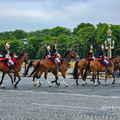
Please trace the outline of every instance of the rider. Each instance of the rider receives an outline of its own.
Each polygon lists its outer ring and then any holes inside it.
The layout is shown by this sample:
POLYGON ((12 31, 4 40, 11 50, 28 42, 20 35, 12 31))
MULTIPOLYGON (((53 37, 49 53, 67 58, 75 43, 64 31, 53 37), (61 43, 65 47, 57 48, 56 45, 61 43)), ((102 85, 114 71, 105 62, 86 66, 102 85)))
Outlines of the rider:
POLYGON ((99 58, 105 63, 106 71, 111 70, 107 67, 109 66, 109 62, 104 58, 105 53, 104 55, 104 47, 102 42, 101 45, 102 46, 100 46, 98 58, 99 58))
POLYGON ((48 46, 46 48, 45 54, 44 58, 46 58, 50 57, 50 44, 48 44, 48 46))
POLYGON ((51 57, 52 55, 54 59, 55 57, 55 61, 56 59, 58 63, 57 64, 57 69, 60 70, 60 60, 58 55, 59 55, 57 50, 57 46, 56 42, 58 41, 54 41, 54 45, 52 50, 51 57))
POLYGON ((93 57, 93 50, 92 52, 93 47, 91 43, 89 45, 88 53, 88 57, 89 59, 93 59, 94 55, 93 57))
POLYGON ((10 48, 10 46, 7 41, 6 41, 4 45, 3 56, 3 58, 8 58, 8 62, 11 64, 9 68, 11 70, 8 72, 14 72, 13 67, 14 69, 14 62, 11 60, 9 48, 10 48))

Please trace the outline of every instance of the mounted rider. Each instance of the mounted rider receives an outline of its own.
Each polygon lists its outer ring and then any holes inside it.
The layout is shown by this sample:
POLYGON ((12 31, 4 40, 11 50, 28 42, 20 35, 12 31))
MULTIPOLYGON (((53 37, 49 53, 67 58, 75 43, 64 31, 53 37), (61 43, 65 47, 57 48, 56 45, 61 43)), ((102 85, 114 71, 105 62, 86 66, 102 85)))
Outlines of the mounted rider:
POLYGON ((92 60, 93 58, 94 60, 93 51, 93 46, 90 42, 89 44, 88 52, 88 56, 87 57, 92 60))
POLYGON ((60 70, 60 58, 59 60, 60 55, 59 55, 57 50, 57 46, 56 42, 58 41, 54 41, 53 49, 52 50, 51 55, 54 59, 55 57, 55 61, 56 59, 58 63, 57 64, 57 69, 60 70))
POLYGON ((102 42, 99 50, 98 58, 99 58, 105 63, 106 71, 111 70, 107 67, 109 66, 109 62, 105 59, 107 58, 103 58, 105 57, 104 50, 104 45, 103 47, 104 42, 103 44, 102 42))
POLYGON ((46 48, 45 54, 44 58, 47 58, 51 56, 50 51, 50 44, 48 44, 48 46, 46 48))
POLYGON ((5 42, 3 52, 3 58, 7 58, 9 63, 11 64, 9 68, 11 70, 8 72, 14 72, 13 67, 14 69, 14 63, 11 59, 10 52, 9 50, 10 46, 6 40, 5 42))

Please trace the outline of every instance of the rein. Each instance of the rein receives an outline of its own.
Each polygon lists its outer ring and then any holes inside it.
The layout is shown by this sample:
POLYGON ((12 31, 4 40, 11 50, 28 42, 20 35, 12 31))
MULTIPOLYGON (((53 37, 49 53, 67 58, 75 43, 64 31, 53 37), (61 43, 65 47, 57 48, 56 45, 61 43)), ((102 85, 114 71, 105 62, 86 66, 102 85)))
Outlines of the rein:
POLYGON ((64 57, 63 60, 69 65, 64 64, 68 67, 69 67, 70 63, 68 63, 65 59, 64 57))

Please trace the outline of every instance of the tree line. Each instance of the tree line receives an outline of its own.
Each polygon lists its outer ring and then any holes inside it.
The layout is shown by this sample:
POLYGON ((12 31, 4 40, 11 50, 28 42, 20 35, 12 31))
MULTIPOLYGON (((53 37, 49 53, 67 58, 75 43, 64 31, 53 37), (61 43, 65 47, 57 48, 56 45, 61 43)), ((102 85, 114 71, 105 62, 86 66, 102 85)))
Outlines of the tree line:
MULTIPOLYGON (((100 23, 95 26, 93 24, 87 23, 80 23, 72 31, 69 29, 62 27, 58 26, 54 28, 50 29, 46 29, 28 32, 21 30, 16 29, 15 31, 9 31, 1 32, 0 35, 0 54, 2 54, 3 49, 5 41, 8 41, 10 45, 10 51, 19 55, 19 54, 24 53, 25 49, 24 45, 23 40, 25 37, 27 40, 27 44, 26 49, 28 53, 29 51, 29 59, 42 59, 44 56, 46 47, 48 43, 50 43, 51 49, 52 51, 53 43, 56 39, 57 43, 57 47, 58 51, 61 56, 64 56, 67 51, 71 49, 77 50, 76 49, 76 44, 79 43, 80 45, 80 50, 78 53, 81 59, 82 58, 86 58, 87 56, 89 42, 93 44, 93 52, 95 57, 98 57, 98 54, 100 43, 104 43, 107 38, 108 24, 106 23, 100 23)), ((120 51, 120 25, 112 25, 111 23, 111 28, 112 32, 111 39, 112 41, 114 38, 115 44, 115 48, 112 52, 112 55, 119 55, 120 51)), ((107 50, 105 50, 106 56, 107 54, 107 50)))

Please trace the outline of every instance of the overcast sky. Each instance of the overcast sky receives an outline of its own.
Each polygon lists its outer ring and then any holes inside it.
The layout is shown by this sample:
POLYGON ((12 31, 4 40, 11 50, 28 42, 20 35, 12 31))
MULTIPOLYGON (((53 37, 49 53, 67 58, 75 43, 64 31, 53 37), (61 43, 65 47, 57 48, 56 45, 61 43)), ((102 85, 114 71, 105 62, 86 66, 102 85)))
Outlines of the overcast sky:
POLYGON ((90 23, 95 25, 100 23, 115 24, 120 25, 120 0, 0 0, 0 32, 9 31, 13 31, 17 29, 21 29, 27 32, 45 29, 51 29, 57 26, 65 27, 72 30, 79 24, 83 22, 86 23, 90 23))

